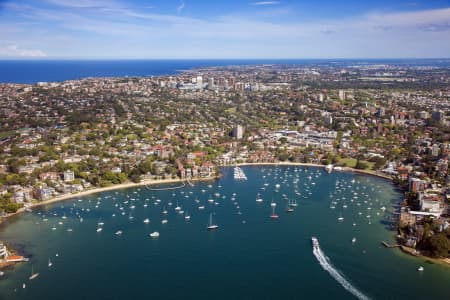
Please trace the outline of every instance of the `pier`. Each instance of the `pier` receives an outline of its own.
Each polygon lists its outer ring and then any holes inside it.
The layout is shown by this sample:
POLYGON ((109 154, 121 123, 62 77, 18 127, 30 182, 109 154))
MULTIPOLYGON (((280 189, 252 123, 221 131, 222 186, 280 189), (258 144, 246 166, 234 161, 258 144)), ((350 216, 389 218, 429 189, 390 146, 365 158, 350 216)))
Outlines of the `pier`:
POLYGON ((234 169, 234 179, 243 180, 247 180, 247 178, 245 174, 241 168, 236 166, 234 169))
POLYGON ((401 245, 397 244, 391 245, 388 243, 384 241, 381 242, 383 246, 385 246, 387 248, 394 248, 401 247, 401 245))
POLYGON ((184 188, 186 185, 184 182, 183 185, 174 187, 158 188, 152 188, 147 185, 145 186, 148 190, 153 191, 157 191, 172 190, 184 188))

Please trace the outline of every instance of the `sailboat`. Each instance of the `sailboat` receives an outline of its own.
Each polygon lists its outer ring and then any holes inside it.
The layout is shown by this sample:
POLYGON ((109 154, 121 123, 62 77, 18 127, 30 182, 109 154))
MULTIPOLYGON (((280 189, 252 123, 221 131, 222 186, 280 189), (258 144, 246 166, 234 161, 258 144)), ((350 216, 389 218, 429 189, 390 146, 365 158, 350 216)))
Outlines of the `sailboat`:
POLYGON ((298 206, 297 201, 295 198, 290 204, 291 207, 297 207, 298 206))
POLYGON ((263 199, 261 198, 260 193, 258 193, 256 198, 256 202, 263 202, 263 199))
POLYGON ((48 267, 51 267, 53 263, 52 262, 49 257, 48 262, 48 267))
POLYGON ((39 276, 39 273, 34 273, 33 266, 32 264, 32 266, 31 277, 30 275, 29 280, 32 280, 39 276))
POLYGON ((286 208, 286 212, 290 213, 288 212, 293 212, 294 210, 293 205, 292 207, 291 202, 289 199, 289 201, 286 208))
POLYGON ((271 213, 270 218, 274 219, 278 219, 279 217, 275 212, 275 206, 272 206, 272 215, 271 213))
POLYGON ((210 214, 209 223, 207 227, 208 230, 214 230, 218 228, 219 226, 217 224, 213 224, 212 217, 212 213, 210 214))

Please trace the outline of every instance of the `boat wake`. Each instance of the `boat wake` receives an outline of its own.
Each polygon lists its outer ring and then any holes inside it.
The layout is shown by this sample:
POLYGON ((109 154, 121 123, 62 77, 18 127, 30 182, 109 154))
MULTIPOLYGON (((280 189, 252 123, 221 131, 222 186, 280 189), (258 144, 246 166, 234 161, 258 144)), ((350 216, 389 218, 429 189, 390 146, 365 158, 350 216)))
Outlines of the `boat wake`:
POLYGON ((347 280, 331 263, 329 259, 322 251, 318 245, 317 247, 313 247, 313 253, 324 270, 325 270, 337 281, 348 291, 359 299, 364 300, 368 300, 370 299, 361 292, 349 282, 347 280))

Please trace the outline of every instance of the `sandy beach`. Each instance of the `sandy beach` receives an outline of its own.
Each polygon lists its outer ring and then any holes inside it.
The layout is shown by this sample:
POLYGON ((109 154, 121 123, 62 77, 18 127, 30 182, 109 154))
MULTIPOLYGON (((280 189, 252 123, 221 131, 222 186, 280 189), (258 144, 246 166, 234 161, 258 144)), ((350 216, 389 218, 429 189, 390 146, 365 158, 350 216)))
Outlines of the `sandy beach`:
MULTIPOLYGON (((66 194, 43 201, 31 203, 28 207, 30 209, 35 207, 42 206, 78 197, 82 197, 98 193, 120 189, 125 189, 135 187, 150 185, 167 184, 184 182, 186 180, 179 178, 173 179, 145 180, 138 183, 128 182, 121 184, 104 187, 95 188, 83 191, 78 193, 66 194)), ((236 166, 265 166, 263 165, 272 166, 299 166, 323 168, 326 166, 319 164, 291 162, 263 162, 261 163, 240 163, 236 166)), ((352 172, 375 176, 389 180, 393 178, 373 171, 355 169, 347 167, 344 167, 340 170, 335 172, 352 172)), ((20 209, 16 212, 3 217, 0 220, 0 224, 9 218, 23 212, 27 209, 25 207, 20 209)), ((214 176, 216 177, 199 178, 191 179, 191 181, 204 181, 213 180, 218 178, 221 176, 214 176)), ((228 166, 229 168, 235 165, 228 166)), ((221 166, 222 167, 227 167, 227 166, 221 166)))
MULTIPOLYGON (((151 185, 169 184, 178 183, 184 183, 186 180, 179 178, 173 179, 145 180, 138 183, 128 182, 121 184, 104 187, 90 189, 77 193, 61 195, 41 202, 35 202, 29 205, 28 208, 32 208, 72 199, 78 197, 82 197, 103 192, 130 188, 151 185)), ((323 168, 326 166, 320 164, 289 162, 264 162, 260 163, 240 163, 235 165, 225 166, 220 167, 245 166, 299 166, 323 168)), ((378 177, 389 180, 393 179, 389 176, 372 171, 355 169, 347 167, 342 167, 341 171, 334 171, 337 172, 351 172, 378 177)), ((443 264, 450 265, 450 259, 433 259, 429 257, 420 255, 414 255, 408 251, 401 249, 403 253, 404 253, 443 264)), ((0 219, 0 224, 11 217, 24 213, 26 208, 22 208, 15 213, 10 214, 0 219)), ((221 175, 212 177, 191 179, 190 181, 207 181, 214 180, 221 177, 219 176, 221 175)), ((8 263, 0 267, 1 269, 14 263, 8 263)))
MULTIPOLYGON (((147 180, 142 181, 138 183, 128 182, 116 185, 112 185, 107 187, 103 187, 95 188, 76 193, 60 195, 50 199, 38 202, 34 202, 27 206, 20 209, 16 212, 3 217, 0 220, 0 224, 12 217, 25 212, 27 208, 31 209, 36 207, 43 206, 70 199, 78 197, 82 197, 103 192, 108 191, 123 189, 142 186, 153 185, 166 184, 177 183, 181 183, 187 181, 184 179, 176 178, 174 179, 169 179, 147 180)), ((198 178, 192 179, 189 181, 208 181, 217 179, 220 176, 216 176, 212 177, 198 178)))

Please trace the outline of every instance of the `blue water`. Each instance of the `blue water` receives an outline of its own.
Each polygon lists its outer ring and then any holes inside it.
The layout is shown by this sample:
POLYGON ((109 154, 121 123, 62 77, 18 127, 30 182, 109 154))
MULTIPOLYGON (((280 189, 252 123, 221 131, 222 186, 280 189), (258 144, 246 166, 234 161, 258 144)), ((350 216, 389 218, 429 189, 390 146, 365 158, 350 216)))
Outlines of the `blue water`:
POLYGON ((386 180, 349 173, 326 174, 322 169, 285 167, 243 167, 249 181, 234 181, 232 169, 223 169, 223 176, 220 180, 200 183, 169 191, 151 191, 143 187, 102 193, 47 206, 15 218, 0 228, 0 238, 13 245, 31 257, 30 262, 18 265, 0 280, 0 299, 215 299, 356 299, 356 294, 361 299, 447 299, 450 292, 450 271, 448 267, 430 264, 379 245, 382 240, 392 243, 394 233, 386 228, 385 220, 402 195, 386 180), (311 240, 312 235, 319 237, 322 257, 312 251, 311 240), (293 213, 285 213, 286 198, 297 201, 298 205, 293 213), (215 231, 205 230, 211 212, 219 228, 215 231), (192 216, 189 222, 173 208, 178 204, 192 216), (270 218, 272 198, 276 204, 277 221, 270 218), (168 211, 168 224, 161 224, 164 206, 168 211), (41 275, 30 282, 31 266, 41 275), (154 240, 147 235, 154 231, 160 231, 160 237, 154 240), (96 232, 98 222, 104 222, 103 232, 96 232), (255 202, 257 192, 264 200, 263 204, 255 202), (421 264, 426 268, 423 273, 416 271, 421 264), (207 200, 212 197, 218 205, 210 204, 207 200), (50 269, 47 264, 49 257, 54 263, 50 269), (119 229, 123 231, 122 237, 114 234, 119 229), (197 209, 199 205, 206 205, 205 211, 197 209), (151 219, 149 224, 142 223, 145 218, 151 219), (381 210, 381 206, 386 206, 386 213, 381 210), (339 216, 345 217, 343 221, 338 221, 339 216), (357 239, 356 243, 350 242, 353 237, 357 239), (278 191, 274 184, 280 184, 278 191))
POLYGON ((183 70, 201 67, 239 65, 272 64, 321 65, 326 65, 330 64, 340 66, 359 64, 378 64, 419 65, 446 66, 450 66, 450 60, 446 59, 418 59, 414 60, 388 59, 380 60, 370 59, 366 60, 356 59, 352 60, 310 59, 262 59, 220 60, 216 59, 214 60, 0 60, 0 83, 26 83, 31 84, 39 82, 58 82, 89 77, 109 77, 142 76, 174 75, 183 70))

